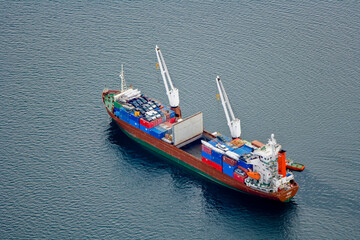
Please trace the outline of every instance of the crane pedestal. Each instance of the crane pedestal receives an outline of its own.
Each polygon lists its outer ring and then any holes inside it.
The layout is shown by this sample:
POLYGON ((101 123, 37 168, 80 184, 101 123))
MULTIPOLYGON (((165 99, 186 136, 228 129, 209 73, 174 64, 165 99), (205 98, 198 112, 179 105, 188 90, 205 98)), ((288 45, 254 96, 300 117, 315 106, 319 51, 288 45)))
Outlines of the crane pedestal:
POLYGON ((181 119, 182 118, 181 113, 181 111, 180 106, 176 106, 178 107, 171 107, 171 110, 175 112, 175 117, 179 119, 180 118, 181 119))

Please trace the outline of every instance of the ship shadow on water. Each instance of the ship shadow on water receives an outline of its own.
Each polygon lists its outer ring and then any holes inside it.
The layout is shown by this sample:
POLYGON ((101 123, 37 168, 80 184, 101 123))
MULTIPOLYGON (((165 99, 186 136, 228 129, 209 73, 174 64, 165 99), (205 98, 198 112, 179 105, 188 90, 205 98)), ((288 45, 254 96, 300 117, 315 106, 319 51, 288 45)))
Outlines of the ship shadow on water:
MULTIPOLYGON (((161 169, 169 169, 173 182, 175 188, 186 188, 185 184, 191 184, 201 189, 204 210, 211 210, 207 212, 216 212, 222 215, 230 216, 234 217, 233 221, 235 222, 241 212, 241 217, 247 216, 250 221, 254 221, 253 224, 259 224, 259 222, 267 222, 274 225, 279 231, 284 230, 283 235, 287 237, 289 232, 294 231, 298 222, 298 208, 296 202, 296 197, 287 203, 278 202, 238 192, 219 185, 170 160, 143 147, 125 135, 114 121, 111 121, 107 130, 108 140, 110 143, 120 147, 119 150, 126 154, 130 151, 138 161, 135 164, 131 162, 132 165, 145 171, 161 169)), ((126 161, 130 161, 133 158, 125 158, 126 161)))

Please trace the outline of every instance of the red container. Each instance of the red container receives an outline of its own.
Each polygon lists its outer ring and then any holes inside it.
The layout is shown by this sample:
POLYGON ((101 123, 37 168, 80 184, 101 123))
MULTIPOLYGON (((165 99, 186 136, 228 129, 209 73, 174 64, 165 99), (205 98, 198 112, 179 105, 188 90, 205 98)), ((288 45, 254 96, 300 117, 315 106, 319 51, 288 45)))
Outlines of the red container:
POLYGON ((154 121, 153 119, 154 125, 155 126, 159 125, 159 123, 158 119, 155 119, 154 121))
POLYGON ((211 155, 211 149, 207 147, 204 145, 202 145, 202 151, 203 151, 211 155))
POLYGON ((223 167, 220 165, 214 162, 212 162, 212 166, 216 169, 221 172, 223 171, 223 167))
POLYGON ((150 129, 151 128, 155 126, 155 125, 154 121, 149 122, 145 120, 142 118, 140 118, 140 125, 144 126, 145 127, 150 129))
POLYGON ((238 168, 245 172, 246 174, 248 171, 248 170, 240 166, 236 167, 238 168))
POLYGON ((170 119, 170 123, 174 123, 175 121, 175 117, 174 117, 170 119))
POLYGON ((208 159, 204 157, 201 157, 202 161, 203 162, 211 166, 212 162, 208 159))
POLYGON ((222 166, 215 163, 208 159, 204 157, 201 157, 202 161, 203 162, 213 167, 221 172, 222 172, 222 166))
POLYGON ((235 172, 234 173, 233 175, 234 179, 235 179, 243 183, 244 183, 245 179, 249 176, 246 176, 248 175, 242 176, 239 174, 235 172))
POLYGON ((237 165, 237 161, 233 159, 228 157, 225 155, 223 157, 223 162, 224 162, 230 165, 231 166, 236 166, 237 165))

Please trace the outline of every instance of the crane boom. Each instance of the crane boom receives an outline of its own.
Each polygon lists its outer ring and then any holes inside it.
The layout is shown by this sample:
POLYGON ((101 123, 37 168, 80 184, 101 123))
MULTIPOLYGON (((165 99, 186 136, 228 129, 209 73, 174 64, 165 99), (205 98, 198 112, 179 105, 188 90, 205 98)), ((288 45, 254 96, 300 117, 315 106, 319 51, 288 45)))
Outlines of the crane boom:
POLYGON ((173 108, 175 108, 179 106, 179 92, 177 88, 174 88, 173 84, 168 71, 165 61, 160 50, 158 46, 156 44, 156 48, 155 48, 158 61, 165 87, 166 91, 169 101, 170 106, 173 108), (170 89, 169 90, 169 85, 170 85, 170 89))
POLYGON ((236 118, 235 117, 232 109, 227 95, 220 78, 221 77, 217 76, 216 81, 220 97, 224 110, 227 121, 231 134, 232 138, 236 138, 240 137, 241 133, 241 128, 240 119, 236 118))

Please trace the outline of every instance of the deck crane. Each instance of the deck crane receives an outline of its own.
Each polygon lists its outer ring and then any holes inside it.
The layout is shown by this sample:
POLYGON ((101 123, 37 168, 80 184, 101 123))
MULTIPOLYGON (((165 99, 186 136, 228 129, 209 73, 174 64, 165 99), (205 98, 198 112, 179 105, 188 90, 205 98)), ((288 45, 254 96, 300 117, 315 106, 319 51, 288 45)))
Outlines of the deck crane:
POLYGON ((164 83, 171 108, 175 113, 176 118, 181 118, 181 110, 179 106, 179 92, 177 88, 174 88, 173 84, 168 71, 166 64, 159 47, 156 44, 156 48, 155 48, 159 66, 162 76, 164 83), (169 90, 169 86, 170 84, 170 88, 169 90))
POLYGON ((220 78, 221 77, 217 76, 216 80, 219 93, 220 97, 224 110, 229 128, 233 139, 238 138, 240 137, 241 133, 241 128, 240 119, 236 118, 235 117, 233 112, 228 98, 220 78))

